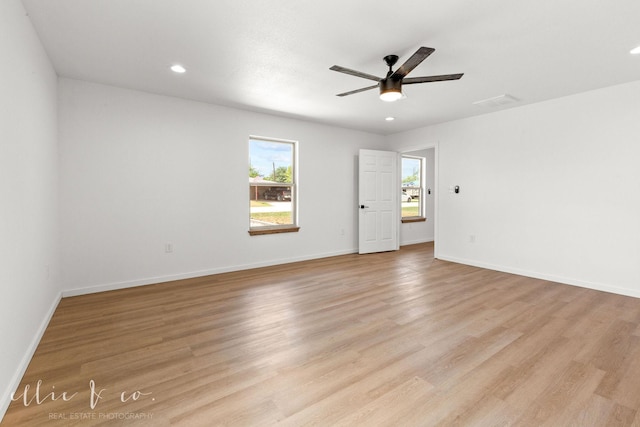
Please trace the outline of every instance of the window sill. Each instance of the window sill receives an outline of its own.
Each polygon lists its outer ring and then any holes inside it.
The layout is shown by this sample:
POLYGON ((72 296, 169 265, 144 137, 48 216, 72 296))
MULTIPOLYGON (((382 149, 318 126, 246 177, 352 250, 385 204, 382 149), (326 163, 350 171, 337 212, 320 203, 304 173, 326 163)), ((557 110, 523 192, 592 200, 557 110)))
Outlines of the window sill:
POLYGON ((271 228, 257 229, 250 229, 248 232, 250 236, 262 235, 271 234, 285 233, 298 232, 300 227, 295 226, 288 227, 271 228))
POLYGON ((426 221, 426 217, 405 217, 407 218, 402 218, 401 221, 403 223, 424 222, 426 221))

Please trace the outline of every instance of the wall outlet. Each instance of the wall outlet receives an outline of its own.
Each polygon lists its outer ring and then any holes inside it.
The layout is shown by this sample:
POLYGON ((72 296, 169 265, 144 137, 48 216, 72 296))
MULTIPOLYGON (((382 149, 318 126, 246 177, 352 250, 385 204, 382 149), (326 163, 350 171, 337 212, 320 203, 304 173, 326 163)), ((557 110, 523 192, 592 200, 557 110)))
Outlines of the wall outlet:
POLYGON ((174 248, 172 243, 166 243, 165 246, 165 253, 173 253, 174 248))

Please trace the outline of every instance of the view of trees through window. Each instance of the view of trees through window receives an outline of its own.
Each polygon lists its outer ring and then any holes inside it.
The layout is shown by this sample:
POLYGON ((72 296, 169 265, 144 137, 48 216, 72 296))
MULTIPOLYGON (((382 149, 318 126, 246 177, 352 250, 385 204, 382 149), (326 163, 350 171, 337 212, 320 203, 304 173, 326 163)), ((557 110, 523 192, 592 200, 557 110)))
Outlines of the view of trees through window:
POLYGON ((402 218, 423 217, 422 189, 423 163, 423 159, 418 157, 402 156, 402 186, 401 190, 402 208, 402 218))
POLYGON ((295 142, 256 138, 250 138, 249 147, 250 229, 267 228, 274 228, 292 226, 296 224, 294 204, 295 190, 295 142))

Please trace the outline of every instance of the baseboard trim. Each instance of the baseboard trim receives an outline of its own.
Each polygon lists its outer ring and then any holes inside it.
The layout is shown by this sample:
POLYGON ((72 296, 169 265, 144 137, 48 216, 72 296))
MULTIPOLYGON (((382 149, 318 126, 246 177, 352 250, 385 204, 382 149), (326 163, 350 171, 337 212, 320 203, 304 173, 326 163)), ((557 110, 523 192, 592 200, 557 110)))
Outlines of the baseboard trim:
POLYGON ((56 309, 62 298, 62 293, 58 293, 40 325, 36 333, 16 370, 16 372, 4 391, 0 400, 0 424, 11 402, 11 396, 16 391, 41 340, 54 314, 56 309))
POLYGON ((640 291, 603 284, 558 276, 515 268, 487 263, 445 255, 439 254, 437 258, 441 260, 483 268, 508 273, 555 282, 578 287, 638 298, 640 298, 640 291))
POLYGON ((238 265, 176 274, 144 278, 128 281, 110 283, 91 286, 87 287, 66 289, 62 293, 62 297, 69 297, 109 291, 166 282, 193 278, 224 273, 285 264, 310 260, 357 253, 358 249, 348 249, 350 250, 339 251, 292 258, 279 259, 256 263, 238 265))

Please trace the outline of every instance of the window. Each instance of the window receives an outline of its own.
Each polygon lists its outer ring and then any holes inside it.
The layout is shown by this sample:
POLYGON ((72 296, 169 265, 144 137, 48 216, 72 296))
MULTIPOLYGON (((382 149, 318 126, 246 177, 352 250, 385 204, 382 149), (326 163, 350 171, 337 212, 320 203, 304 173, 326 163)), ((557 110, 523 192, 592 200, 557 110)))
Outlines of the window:
POLYGON ((257 137, 249 137, 249 171, 250 235, 268 234, 298 231, 296 211, 297 187, 296 178, 297 174, 296 170, 297 146, 296 142, 257 137))
POLYGON ((408 156, 402 156, 402 167, 401 208, 401 218, 403 222, 425 221, 424 208, 424 199, 423 179, 424 173, 424 158, 408 156))

